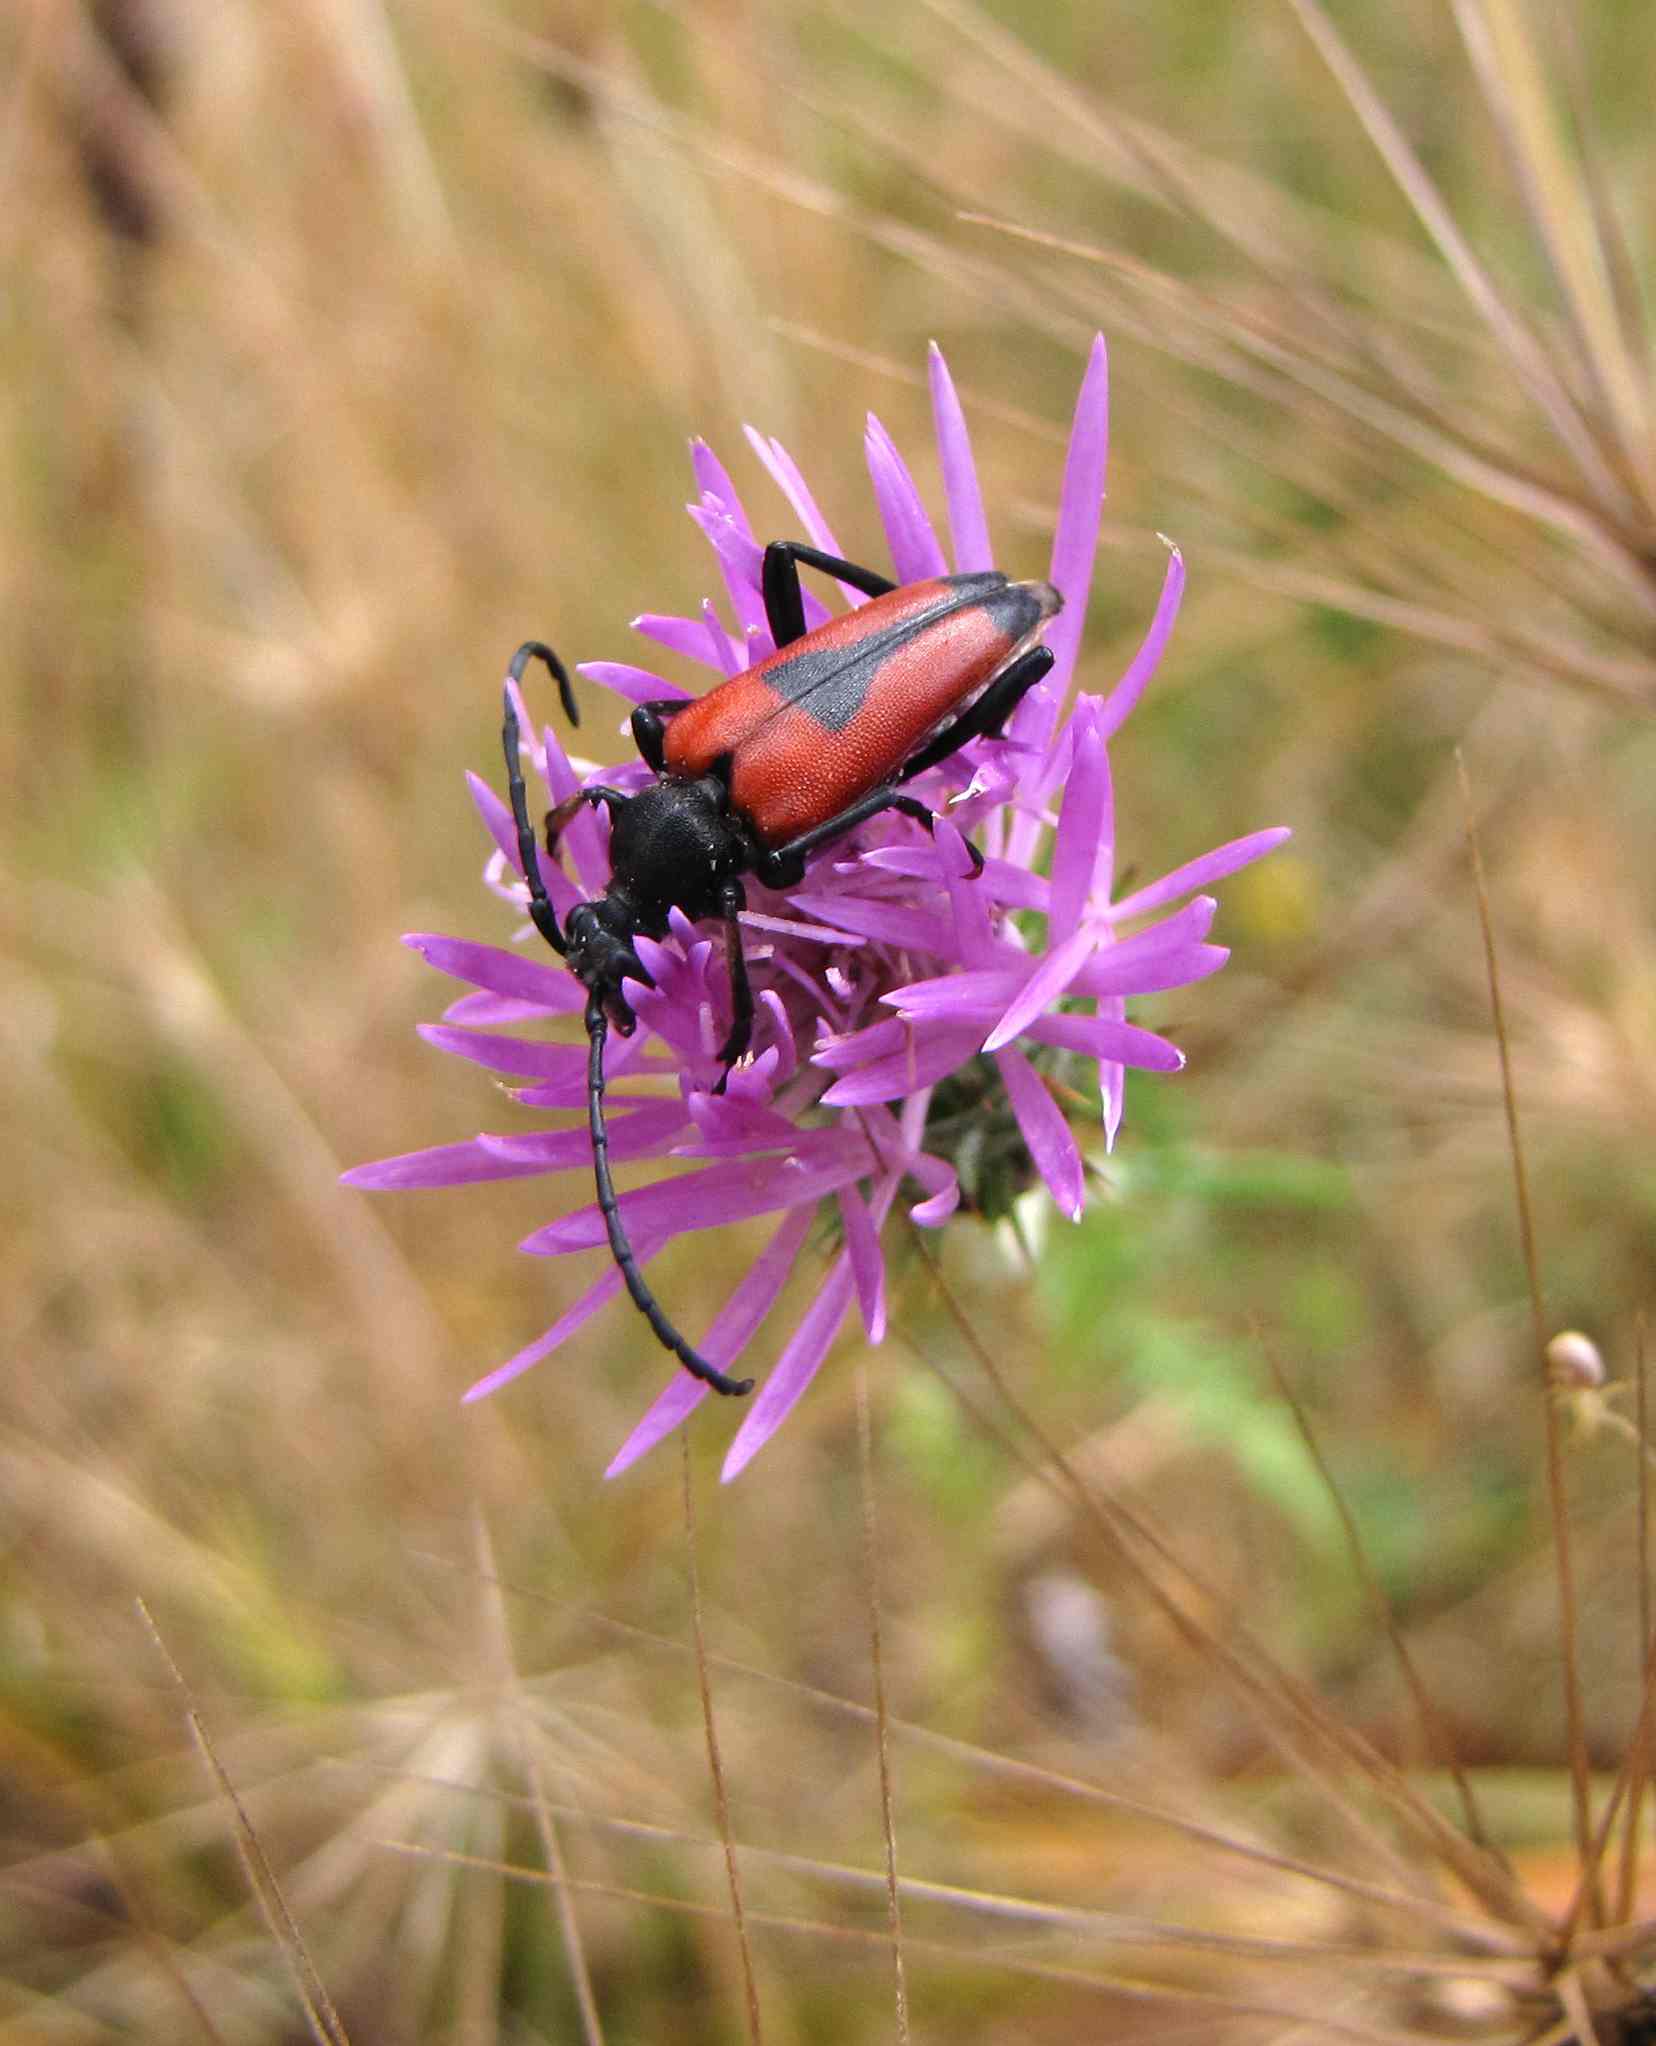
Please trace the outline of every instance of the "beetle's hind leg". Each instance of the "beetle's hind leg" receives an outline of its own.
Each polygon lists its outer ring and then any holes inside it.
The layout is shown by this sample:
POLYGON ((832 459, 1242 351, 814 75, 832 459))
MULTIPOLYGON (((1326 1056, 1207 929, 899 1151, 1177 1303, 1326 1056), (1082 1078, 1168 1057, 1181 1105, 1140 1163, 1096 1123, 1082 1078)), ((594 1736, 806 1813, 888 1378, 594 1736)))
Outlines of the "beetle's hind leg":
POLYGON ((1029 649, 1009 665, 959 717, 932 738, 905 762, 897 778, 905 782, 939 764, 975 738, 1000 736, 1005 724, 1024 696, 1049 673, 1056 659, 1049 647, 1041 645, 1029 649))
POLYGON ((762 572, 762 592, 768 623, 775 646, 780 649, 803 637, 806 631, 803 594, 798 571, 802 565, 820 571, 872 598, 890 594, 898 585, 878 573, 800 542, 776 541, 766 546, 762 572))

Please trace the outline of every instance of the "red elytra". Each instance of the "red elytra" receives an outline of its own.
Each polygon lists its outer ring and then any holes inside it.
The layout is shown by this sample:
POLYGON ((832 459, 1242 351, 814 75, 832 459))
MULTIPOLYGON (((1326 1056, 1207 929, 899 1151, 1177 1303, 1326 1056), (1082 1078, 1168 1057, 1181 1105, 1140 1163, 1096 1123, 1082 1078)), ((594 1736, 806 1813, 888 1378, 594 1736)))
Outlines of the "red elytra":
POLYGON ((675 712, 665 727, 664 762, 668 774, 692 779, 728 762, 729 800, 765 846, 780 846, 838 813, 867 791, 888 781, 938 726, 1006 666, 1059 608, 1059 595, 1046 583, 1012 581, 992 571, 908 584, 829 621, 675 712))

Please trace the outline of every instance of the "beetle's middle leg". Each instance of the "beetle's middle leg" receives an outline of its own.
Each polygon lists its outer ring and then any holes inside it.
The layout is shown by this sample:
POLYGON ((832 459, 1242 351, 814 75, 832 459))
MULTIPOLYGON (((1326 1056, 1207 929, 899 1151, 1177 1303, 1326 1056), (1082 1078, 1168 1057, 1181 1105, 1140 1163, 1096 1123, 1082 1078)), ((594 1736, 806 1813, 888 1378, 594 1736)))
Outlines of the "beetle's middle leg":
POLYGON ((720 913, 723 920, 731 995, 732 1027, 718 1055, 725 1069, 713 1091, 724 1093, 731 1067, 746 1054, 751 1045, 755 1007, 739 921, 740 912, 746 907, 745 892, 739 879, 729 879, 721 886, 720 913))
MULTIPOLYGON (((755 871, 764 885, 782 890, 797 887, 804 874, 806 861, 812 853, 876 815, 895 809, 919 823, 931 834, 935 829, 936 816, 926 805, 889 784, 881 784, 823 823, 816 825, 777 849, 759 848, 755 858, 755 871)), ((983 870, 982 856, 968 840, 965 847, 973 862, 974 876, 983 870)))

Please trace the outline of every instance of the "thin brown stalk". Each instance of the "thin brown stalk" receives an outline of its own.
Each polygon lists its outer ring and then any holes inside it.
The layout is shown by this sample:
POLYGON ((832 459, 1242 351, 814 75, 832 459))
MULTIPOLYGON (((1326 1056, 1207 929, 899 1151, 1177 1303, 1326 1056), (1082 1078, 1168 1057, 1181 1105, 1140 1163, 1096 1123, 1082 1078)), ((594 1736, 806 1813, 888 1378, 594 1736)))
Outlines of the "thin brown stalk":
POLYGON ((248 1814, 216 1752, 186 1679, 170 1652, 143 1598, 134 1601, 141 1619, 180 1696, 182 1709, 191 1737, 231 1815, 233 1836, 251 1889, 270 1932, 286 1960, 308 2027, 319 2046, 349 2046, 348 2034, 314 1963, 248 1814))
POLYGON ((721 1844, 743 1979, 749 2046, 760 2046, 762 2031, 760 2008, 725 1780, 713 1706, 700 1591, 696 1514, 687 1432, 680 1431, 682 1493, 687 1545, 694 1653, 717 1827, 721 1844))
POLYGON ((1569 1906, 1561 1922, 1560 1938, 1567 1949, 1589 1903, 1598 1896, 1599 1873, 1623 1805, 1636 1776, 1640 1757, 1656 1731, 1656 1667, 1647 1671, 1638 1717, 1630 1744, 1610 1797, 1599 1820, 1597 1830, 1569 1906))
POLYGON ((494 1589, 486 1599, 483 1620, 496 1680, 507 1697, 532 1810, 552 1881, 550 1894, 576 1999, 586 2046, 603 2046, 603 2033, 559 1834, 545 1786, 534 1731, 524 1705, 506 1605, 495 1576, 492 1544, 481 1510, 473 1509, 473 1539, 480 1576, 494 1589))
MULTIPOLYGON (((1638 1460, 1639 1485, 1637 1493, 1640 1635, 1643 1647, 1645 1687, 1649 1688, 1656 1665, 1656 1643, 1652 1630, 1652 1583, 1650 1481, 1651 1446, 1646 1359, 1646 1318, 1642 1310, 1637 1321, 1635 1376, 1634 1380, 1637 1435, 1641 1453, 1638 1460)), ((1645 1794, 1651 1766, 1648 1744, 1636 1744, 1631 1755, 1633 1766, 1622 1845, 1615 1917, 1625 1920, 1631 1916, 1636 1900, 1639 1846, 1645 1794)))
POLYGON ((1601 2036, 1595 2027, 1591 2010, 1577 1969, 1573 1967, 1562 1971, 1555 1979, 1554 1989, 1569 2021, 1568 2037, 1578 2046, 1601 2046, 1601 2036))
POLYGON ((1470 1780, 1455 1753, 1453 1740, 1407 1647, 1390 1602, 1370 1562, 1362 1537, 1344 1494, 1322 1450, 1303 1403, 1261 1328, 1253 1330, 1279 1394, 1289 1409, 1303 1443, 1340 1522, 1352 1566, 1388 1638, 1420 1724, 1428 1752, 1436 1762, 1447 1769, 1456 1788, 1469 1836, 1484 1850, 1497 1853, 1484 1824, 1470 1780))
POLYGON ((884 1675, 879 1570, 880 1553, 877 1502, 874 1482, 871 1419, 866 1365, 859 1362, 855 1380, 861 1489, 863 1497, 863 1537, 883 1836, 885 1847, 888 1924, 892 1949, 896 2030, 899 2046, 907 2046, 910 2039, 900 1891, 898 1877, 890 1732, 884 1675))
POLYGON ((1592 1831, 1589 1768, 1579 1662, 1579 1629, 1572 1552, 1562 1419, 1551 1393, 1547 1348, 1547 1317, 1503 1002, 1494 929, 1470 780, 1463 756, 1457 748, 1456 757, 1498 1056, 1522 1251, 1528 1282, 1534 1345, 1540 1371, 1545 1425, 1547 1482, 1551 1509, 1559 1599, 1561 1645, 1576 1847, 1585 1869, 1592 1831))

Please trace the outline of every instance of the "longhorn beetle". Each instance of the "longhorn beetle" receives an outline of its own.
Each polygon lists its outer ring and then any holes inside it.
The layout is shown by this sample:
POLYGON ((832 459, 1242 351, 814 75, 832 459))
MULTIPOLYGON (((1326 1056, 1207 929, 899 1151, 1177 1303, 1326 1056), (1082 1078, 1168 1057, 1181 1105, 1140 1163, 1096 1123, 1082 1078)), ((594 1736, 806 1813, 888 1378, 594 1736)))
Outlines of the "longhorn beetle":
POLYGON ((609 1166, 602 1062, 609 1027, 629 1036, 637 1025, 622 983, 654 984, 634 949, 635 936, 665 937, 669 911, 723 920, 733 1021, 719 1055, 727 1073, 750 1045, 755 1008, 739 928, 745 873, 772 889, 796 888, 813 853, 882 811, 897 810, 932 831, 934 814, 901 787, 975 739, 998 736, 1018 702, 1052 667, 1054 656, 1035 637, 1063 600, 1049 583, 1012 581, 996 570, 941 577, 901 587, 874 572, 796 541, 777 541, 764 550, 761 594, 776 652, 696 699, 641 702, 631 714, 632 738, 657 780, 632 797, 602 784, 583 787, 547 816, 547 848, 584 802, 609 813, 611 881, 606 895, 574 906, 561 929, 541 875, 521 763, 519 725, 511 689, 537 657, 550 669, 570 722, 579 723, 570 676, 549 645, 527 640, 509 662, 502 735, 511 806, 534 926, 587 990, 588 1106, 597 1202, 626 1289, 659 1340, 693 1376, 725 1395, 746 1395, 754 1381, 732 1378, 702 1358, 671 1322, 641 1274, 622 1221, 609 1166), (803 564, 864 593, 870 602, 807 632, 799 570, 803 564))

